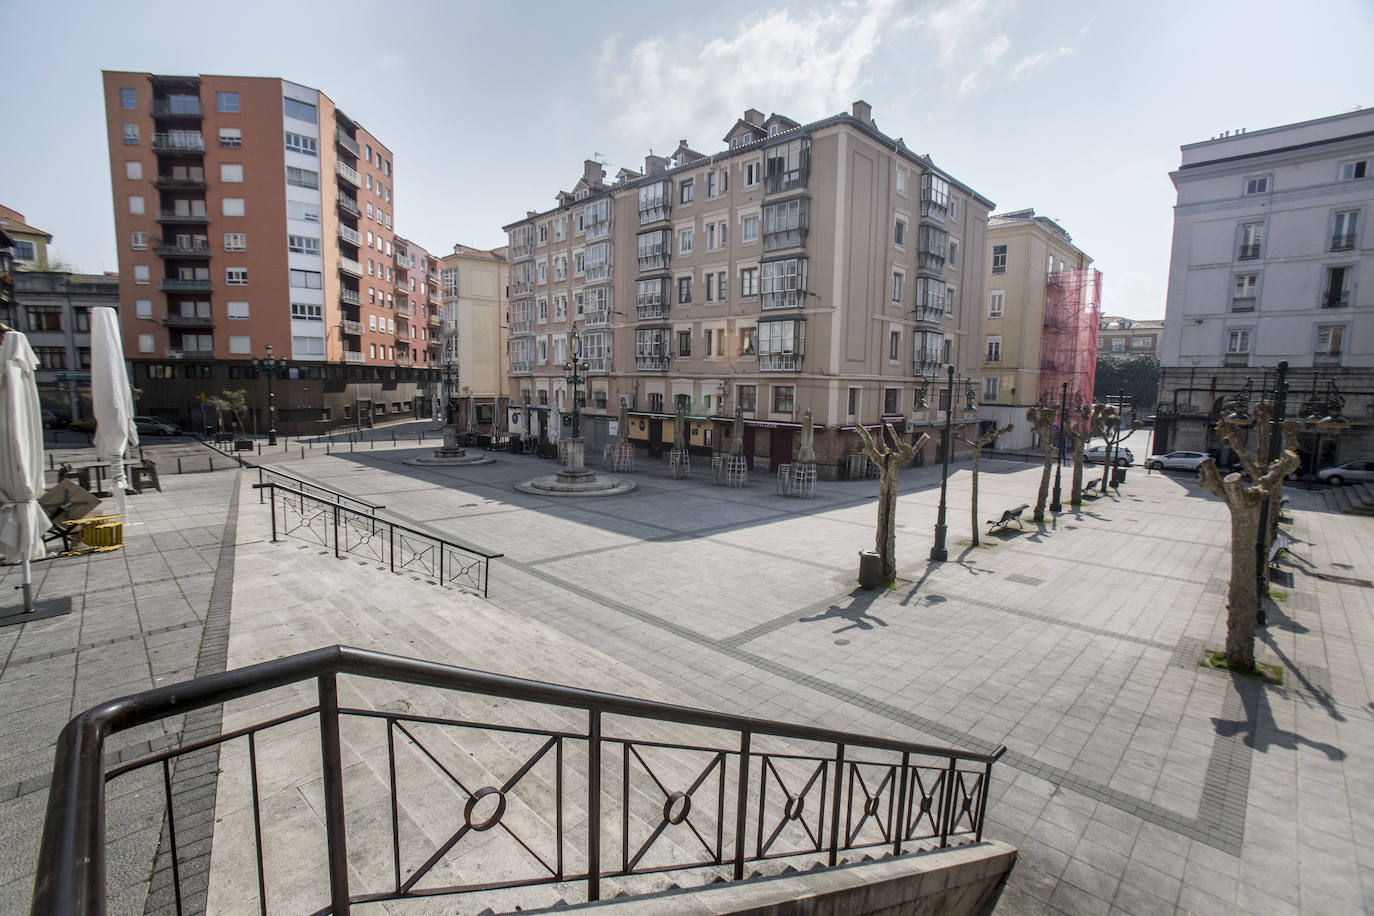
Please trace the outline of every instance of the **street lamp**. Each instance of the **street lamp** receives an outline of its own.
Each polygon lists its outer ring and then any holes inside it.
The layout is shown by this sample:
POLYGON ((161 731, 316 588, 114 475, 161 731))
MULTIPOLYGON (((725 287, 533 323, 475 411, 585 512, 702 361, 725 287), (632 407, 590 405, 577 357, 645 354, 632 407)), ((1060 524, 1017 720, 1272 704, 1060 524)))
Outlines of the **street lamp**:
POLYGON ((570 351, 571 359, 564 364, 563 369, 566 380, 572 388, 572 439, 580 439, 580 403, 578 393, 579 387, 587 382, 585 373, 589 370, 589 365, 582 357, 582 344, 579 331, 574 325, 570 337, 570 351))
MULTIPOLYGON (((947 378, 946 419, 943 443, 943 459, 940 500, 935 531, 935 540, 930 553, 930 561, 945 562, 948 558, 946 543, 947 486, 952 445, 952 419, 954 411, 955 369, 951 363, 947 368, 947 378)), ((969 415, 976 413, 977 409, 974 403, 976 396, 971 380, 964 379, 965 389, 965 401, 964 414, 969 415)))
POLYGON ((255 369, 264 371, 267 377, 268 391, 268 445, 274 447, 277 443, 277 431, 275 425, 275 412, 273 382, 276 372, 285 367, 286 362, 284 359, 274 358, 272 354, 272 347, 269 343, 266 347, 266 354, 264 358, 254 358, 252 362, 255 369))
POLYGON ((1052 498, 1049 508, 1051 512, 1057 513, 1062 511, 1061 493, 1061 483, 1063 462, 1064 442, 1067 431, 1067 399, 1069 383, 1065 381, 1062 385, 1061 408, 1061 418, 1059 428, 1058 454, 1052 498))

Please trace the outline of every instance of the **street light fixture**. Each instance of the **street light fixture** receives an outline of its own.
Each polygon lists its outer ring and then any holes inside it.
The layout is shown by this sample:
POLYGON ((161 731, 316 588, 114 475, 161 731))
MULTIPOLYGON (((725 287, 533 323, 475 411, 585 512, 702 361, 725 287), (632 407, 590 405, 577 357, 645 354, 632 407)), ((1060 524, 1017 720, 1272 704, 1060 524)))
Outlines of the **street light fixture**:
POLYGON ((582 341, 578 329, 574 325, 570 337, 570 360, 564 363, 563 369, 566 380, 572 388, 572 439, 580 439, 580 402, 578 394, 579 386, 584 385, 587 379, 585 374, 589 369, 589 363, 582 359, 582 341))
POLYGON ((1058 451, 1052 497, 1049 510, 1055 513, 1062 511, 1061 490, 1064 444, 1065 437, 1067 433, 1067 398, 1069 385, 1068 381, 1064 381, 1062 385, 1061 406, 1061 417, 1059 426, 1058 451))
POLYGON ((266 372, 268 391, 268 446, 275 446, 277 442, 277 431, 275 425, 275 410, 273 386, 274 377, 279 370, 285 367, 286 363, 285 359, 275 358, 272 353, 272 347, 269 343, 266 347, 266 355, 262 359, 254 358, 252 361, 254 368, 266 372))
MULTIPOLYGON (((930 561, 945 562, 949 558, 946 543, 947 527, 946 521, 947 509, 947 486, 952 445, 952 420, 955 408, 954 395, 956 383, 954 365, 947 365, 947 397, 945 403, 946 418, 943 443, 943 459, 940 500, 935 531, 935 540, 930 553, 930 561)), ((965 405, 963 411, 966 416, 976 414, 977 410, 975 404, 976 394, 971 380, 961 379, 965 387, 965 405)), ((924 401, 924 392, 919 397, 920 401, 924 401)))

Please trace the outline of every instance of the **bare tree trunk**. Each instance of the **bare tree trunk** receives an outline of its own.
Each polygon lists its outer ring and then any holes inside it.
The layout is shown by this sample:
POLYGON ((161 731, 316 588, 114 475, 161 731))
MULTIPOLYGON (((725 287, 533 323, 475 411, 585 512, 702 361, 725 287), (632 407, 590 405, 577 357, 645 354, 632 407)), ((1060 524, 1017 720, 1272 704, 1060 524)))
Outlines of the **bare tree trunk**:
MULTIPOLYGON (((1257 623, 1256 609, 1261 598, 1257 591, 1255 543, 1259 532, 1259 503, 1251 503, 1238 496, 1231 506, 1231 572, 1227 603, 1228 617, 1226 655, 1228 667, 1240 671, 1251 671, 1254 666, 1254 636, 1257 623)), ((1239 492, 1241 485, 1238 478, 1233 488, 1239 492)), ((1225 483, 1228 490, 1232 488, 1229 479, 1225 483)))
POLYGON ((1045 521, 1045 512, 1048 499, 1051 475, 1052 469, 1055 461, 1058 457, 1058 447, 1046 443, 1045 448, 1045 455, 1034 514, 1034 522, 1041 523, 1045 521))
POLYGON ((877 532, 874 546, 881 558, 882 576, 885 581, 890 581, 896 577, 895 556, 895 518, 896 496, 899 468, 890 461, 884 461, 881 466, 877 532))
POLYGON ((978 515, 978 487, 980 463, 982 446, 976 444, 973 451, 972 471, 971 518, 971 542, 974 547, 980 546, 980 539, 978 515))

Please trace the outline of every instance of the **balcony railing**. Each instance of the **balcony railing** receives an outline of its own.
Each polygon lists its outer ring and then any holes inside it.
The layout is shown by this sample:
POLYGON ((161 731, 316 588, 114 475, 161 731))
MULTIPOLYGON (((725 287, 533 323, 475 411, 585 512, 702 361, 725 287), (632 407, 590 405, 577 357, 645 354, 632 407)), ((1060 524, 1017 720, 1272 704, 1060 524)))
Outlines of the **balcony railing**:
POLYGON ((1243 367, 1249 365, 1249 352, 1239 352, 1237 353, 1225 353, 1223 359, 1223 365, 1227 367, 1243 367))
POLYGON ((342 161, 336 161, 336 173, 356 187, 360 187, 362 183, 361 177, 357 171, 342 161))
POLYGON ((1354 249, 1356 244, 1356 236, 1353 232, 1346 234, 1337 234, 1332 237, 1331 246, 1331 251, 1341 251, 1354 249))
POLYGON ((512 335, 516 335, 529 334, 533 332, 533 321, 528 319, 521 319, 519 320, 511 320, 509 329, 512 335))
POLYGON ((153 251, 160 256, 184 258, 208 258, 211 253, 209 247, 204 245, 196 246, 184 246, 173 244, 159 244, 153 246, 153 251))
POLYGON ((760 371, 770 372, 795 371, 801 368, 803 353, 772 353, 760 352, 758 358, 760 371))
POLYGON ((350 152, 355 156, 359 156, 363 154, 357 141, 345 134, 341 129, 336 127, 335 134, 335 140, 337 145, 350 152))
POLYGON ((431 312, 428 317, 428 324, 433 327, 441 327, 441 319, 438 313, 431 312))
POLYGON ((666 355, 652 355, 648 356, 640 355, 636 357, 636 368, 640 371, 667 371, 669 364, 669 357, 666 355))
POLYGON ((1338 352, 1316 352, 1313 356, 1313 367, 1336 367, 1340 366, 1342 353, 1338 352))
POLYGON ((946 259, 944 254, 931 251, 918 251, 918 267, 922 269, 937 270, 941 270, 944 268, 946 259))
POLYGON ((191 316, 168 313, 162 318, 162 325, 171 328, 190 328, 213 327, 214 321, 211 316, 191 316))
POLYGON ((414 361, 411 356, 398 354, 395 358, 395 366, 402 368, 412 368, 414 365, 414 361))
POLYGON ((595 223, 590 223, 585 226, 585 236, 588 243, 604 239, 609 237, 611 233, 612 224, 609 220, 595 223))
POLYGON ((343 361, 347 363, 361 363, 365 362, 365 357, 362 351, 358 350, 347 350, 342 351, 343 361))
POLYGON ((153 99, 150 104, 150 112, 154 117, 165 118, 192 118, 199 119, 203 117, 203 112, 199 99, 185 98, 174 102, 169 99, 153 99))
POLYGON ((1000 352, 995 353, 984 353, 983 363, 986 365, 1000 365, 1002 361, 1002 356, 1000 352))
POLYGON ((162 278, 159 283, 159 288, 164 291, 173 292, 208 292, 212 290, 211 280, 207 279, 194 279, 162 278))
POLYGON ((351 304, 356 305, 360 304, 360 292, 346 287, 341 287, 340 292, 340 297, 342 301, 351 304))
POLYGON ((356 201, 351 197, 341 192, 337 195, 338 208, 356 217, 361 217, 361 211, 356 201))
POLYGON ((361 277, 363 273, 363 268, 359 261, 340 255, 339 260, 339 268, 344 271, 353 274, 354 276, 361 277))
POLYGON ((918 306, 914 314, 916 322, 937 323, 942 322, 946 311, 941 307, 918 306))
POLYGON ((511 248, 511 253, 512 261, 518 261, 532 257, 534 248, 533 243, 525 243, 527 244, 513 245, 511 248))
POLYGON ((413 260, 404 254, 399 249, 394 252, 394 262, 396 267, 406 270, 410 270, 414 265, 413 260))
POLYGON ((185 349, 168 347, 165 351, 166 358, 171 359, 204 360, 214 360, 214 350, 185 349))
POLYGON ((342 322, 343 333, 355 336, 359 336, 363 334, 364 326, 360 321, 344 318, 342 322))
POLYGON ((652 250, 647 253, 638 255, 637 260, 640 272, 667 268, 670 264, 670 256, 665 247, 657 250, 652 250))
POLYGON ((511 359, 511 372, 515 375, 528 375, 533 373, 534 364, 532 359, 511 359))
POLYGON ((442 302, 439 292, 432 285, 428 294, 428 301, 432 304, 438 305, 442 302))
POLYGON ((528 295, 533 292, 534 282, 533 277, 522 280, 518 279, 512 282, 512 295, 528 295))
POLYGON ((589 357, 586 359, 587 367, 587 371, 591 373, 608 373, 612 370, 610 355, 599 357, 589 357))
POLYGON ((1260 250, 1261 246, 1257 244, 1241 245, 1239 249, 1238 260, 1251 260, 1260 258, 1260 250))
POLYGON ((1231 304, 1231 312, 1253 312, 1256 307, 1256 297, 1252 296, 1246 297, 1233 297, 1231 304))
POLYGON ((154 133, 152 141, 152 148, 154 152, 199 153, 203 153, 205 148, 203 135, 187 133, 176 134, 168 133, 154 133))
POLYGON ((1342 291, 1338 293, 1328 293, 1323 299, 1321 303, 1321 308, 1344 308, 1349 307, 1350 303, 1349 294, 1342 291))
POLYGON ((359 232, 343 223, 339 223, 338 233, 341 238, 355 245, 362 245, 362 239, 359 232))
POLYGON ((913 365, 913 375, 920 377, 928 377, 937 372, 943 366, 942 355, 939 350, 926 350, 916 352, 913 365))
POLYGON ((172 210, 162 210, 158 212, 157 219, 158 223, 187 224, 204 224, 210 222, 207 214, 182 213, 172 210))
POLYGON ((656 304, 647 304, 637 306, 637 315, 639 320, 662 320, 667 318, 669 313, 669 306, 663 302, 656 304))
POLYGON ((172 190, 181 189, 203 189, 207 186, 204 178, 183 178, 161 175, 156 175, 152 182, 155 188, 172 190))
POLYGON ((588 284, 595 283, 605 282, 609 280, 611 273, 611 264, 609 262, 595 266, 587 266, 585 273, 585 280, 588 284))
POLYGON ((584 316, 586 327, 602 326, 610 325, 612 314, 612 309, 608 306, 603 308, 587 309, 584 316))

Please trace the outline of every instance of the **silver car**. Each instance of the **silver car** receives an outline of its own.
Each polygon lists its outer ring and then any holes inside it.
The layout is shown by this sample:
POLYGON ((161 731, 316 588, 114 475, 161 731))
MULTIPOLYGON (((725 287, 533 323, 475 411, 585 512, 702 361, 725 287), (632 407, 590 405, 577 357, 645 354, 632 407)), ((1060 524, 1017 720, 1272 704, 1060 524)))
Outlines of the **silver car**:
POLYGON ((1374 481, 1374 462, 1363 460, 1352 460, 1338 466, 1322 469, 1317 472, 1317 479, 1338 486, 1348 482, 1361 482, 1374 481))
POLYGON ((1190 451, 1174 451, 1169 453, 1151 456, 1145 463, 1146 467, 1154 470, 1171 469, 1197 471, 1202 463, 1210 456, 1206 452, 1190 451))
MULTIPOLYGON (((1099 464, 1106 463, 1108 453, 1117 450, 1104 445, 1096 445, 1084 450, 1084 461, 1088 464, 1099 464)), ((1134 462, 1134 457, 1130 449, 1122 446, 1116 458, 1116 466, 1131 466, 1134 462)))

